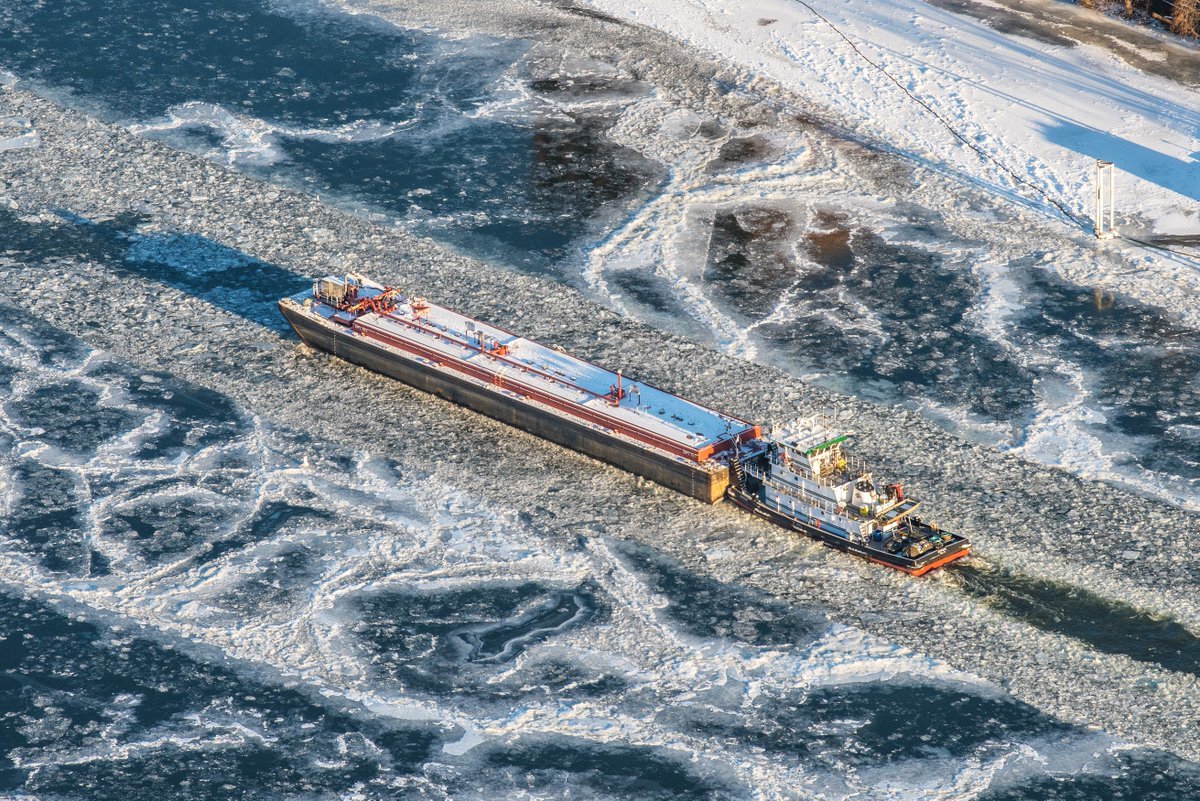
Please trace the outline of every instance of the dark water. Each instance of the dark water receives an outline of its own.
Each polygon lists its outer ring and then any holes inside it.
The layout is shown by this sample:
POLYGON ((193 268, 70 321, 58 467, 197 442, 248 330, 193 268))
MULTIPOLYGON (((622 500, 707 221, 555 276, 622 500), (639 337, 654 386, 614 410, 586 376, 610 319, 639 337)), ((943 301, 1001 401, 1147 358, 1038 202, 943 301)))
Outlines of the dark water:
POLYGON ((1008 789, 982 794, 979 801, 1022 801, 1027 798, 1042 801, 1089 801, 1101 798, 1113 801, 1149 801, 1153 799, 1200 799, 1200 772, 1192 766, 1182 769, 1171 760, 1157 755, 1131 754, 1119 757, 1114 775, 1098 776, 1061 776, 1037 779, 1008 789))
POLYGON ((1020 344, 1032 348, 1038 345, 1073 363, 1083 365, 1095 379, 1097 404, 1106 414, 1104 429, 1153 443, 1136 457, 1137 466, 1167 475, 1188 477, 1194 485, 1200 473, 1200 332, 1180 326, 1158 311, 1125 299, 1056 282, 1036 270, 1027 271, 1027 310, 1018 328, 1020 344))
POLYGON ((371 797, 384 797, 400 776, 418 771, 452 730, 363 719, 315 703, 296 691, 246 678, 226 667, 200 662, 133 634, 73 619, 38 603, 0 593, 0 709, 6 724, 0 730, 0 791, 66 798, 137 799, 260 798, 339 794, 361 785, 371 797))
MULTIPOLYGON (((987 287, 961 263, 948 263, 935 247, 891 243, 851 221, 850 214, 830 209, 816 212, 808 226, 780 209, 748 207, 716 214, 705 276, 706 292, 726 310, 747 321, 763 321, 786 293, 794 320, 761 324, 755 331, 766 342, 766 357, 855 393, 887 402, 933 402, 950 413, 1015 427, 1017 446, 1045 403, 1035 390, 1039 383, 1068 381, 1076 369, 1082 373, 1086 405, 1096 416, 1079 420, 1080 431, 1099 438, 1112 452, 1110 469, 1141 485, 1148 472, 1169 482, 1168 492, 1195 501, 1200 484, 1200 333, 1174 322, 1168 314, 1122 296, 1064 283, 1042 267, 1037 252, 1007 266, 1015 294, 997 333, 978 325, 979 304, 987 287)), ((928 213, 913 213, 906 229, 909 239, 953 239, 928 213)))
POLYGON ((767 316, 785 293, 791 292, 798 314, 794 321, 766 324, 757 330, 781 359, 797 361, 803 369, 850 378, 861 392, 884 398, 919 396, 994 419, 1006 420, 1029 415, 1033 402, 1032 377, 1002 346, 975 329, 967 319, 980 289, 972 277, 934 252, 917 246, 889 244, 870 231, 854 226, 843 213, 821 211, 807 230, 790 214, 776 210, 748 208, 718 215, 705 278, 714 294, 741 317, 760 319, 767 316))
POLYGON ((818 611, 795 606, 751 590, 698 576, 674 560, 649 548, 623 542, 619 550, 630 566, 642 575, 649 588, 672 600, 661 612, 680 630, 701 638, 727 638, 761 646, 798 646, 812 641, 828 625, 825 616, 818 611))
POLYGON ((464 765, 442 755, 441 746, 457 739, 458 731, 435 724, 403 722, 316 702, 298 690, 248 678, 229 666, 200 661, 131 632, 76 620, 39 603, 0 592, 0 751, 0 792, 77 799, 232 799, 321 798, 474 797, 482 791, 517 794, 534 788, 553 793, 569 788, 638 799, 729 797, 731 788, 701 774, 686 762, 648 748, 594 744, 563 737, 520 740, 506 748, 487 751, 464 765))
POLYGON ((574 795, 614 798, 660 799, 666 801, 677 798, 718 798, 734 796, 735 792, 722 779, 698 776, 695 766, 679 758, 624 746, 591 746, 567 742, 559 738, 529 738, 516 750, 493 753, 488 758, 488 769, 498 771, 512 790, 543 793, 553 797, 567 797, 574 795), (565 785, 560 778, 565 770, 570 773, 571 782, 565 785))
POLYGON ((1043 629, 1077 638, 1097 651, 1124 655, 1174 671, 1200 675, 1200 638, 1171 617, 1151 615, 1129 606, 1104 599, 1082 588, 1024 576, 990 566, 979 560, 971 560, 952 573, 952 580, 968 594, 1007 614, 1043 629))
POLYGON ((735 738, 815 768, 844 768, 848 764, 870 768, 912 760, 979 755, 1005 743, 1035 737, 1070 741, 1071 729, 1023 705, 1006 699, 988 699, 947 688, 920 686, 902 680, 894 683, 876 682, 825 689, 757 702, 750 714, 752 725, 706 710, 703 715, 687 714, 688 725, 697 732, 735 738))
MULTIPOLYGON (((239 516, 225 500, 246 495, 249 488, 238 489, 236 480, 255 465, 235 448, 206 464, 203 471, 161 471, 156 464, 176 463, 212 448, 236 443, 251 428, 248 420, 224 394, 186 383, 163 372, 149 373, 104 360, 90 361, 76 339, 50 326, 32 326, 24 312, 5 306, 0 312, 5 332, 0 334, 0 344, 17 352, 39 352, 48 369, 39 386, 24 394, 0 400, 6 431, 0 437, 11 448, 14 436, 51 446, 66 457, 61 460, 16 459, 11 465, 12 485, 18 500, 2 526, 10 547, 17 547, 37 558, 46 570, 73 575, 100 575, 108 572, 108 557, 92 549, 96 538, 116 538, 140 558, 153 561, 206 551, 239 516), (115 445, 153 417, 154 425, 130 443, 122 470, 80 470, 77 464, 95 459, 101 449, 115 445), (107 513, 92 523, 89 511, 93 497, 108 499, 107 513)), ((238 537, 242 546, 252 538, 269 536, 275 529, 253 522, 238 537)))
MULTIPOLYGON (((150 280, 190 294, 257 325, 282 333, 289 330, 277 308, 279 298, 301 291, 308 283, 290 271, 191 233, 139 232, 145 216, 132 212, 95 222, 63 210, 50 223, 26 221, 9 209, 0 209, 0 226, 6 233, 2 253, 27 263, 51 266, 76 258, 103 265, 121 277, 150 280)), ((203 397, 186 394, 172 398, 168 405, 184 404, 202 412, 208 403, 203 397)))
MULTIPOLYGON (((590 621, 601 604, 594 588, 559 590, 531 583, 425 593, 408 590, 382 592, 358 599, 356 615, 364 621, 357 628, 360 639, 373 654, 381 678, 397 679, 409 692, 434 692, 468 691, 487 695, 488 689, 480 685, 479 678, 492 675, 495 665, 515 659, 532 645, 590 621), (473 663, 485 663, 484 671, 472 670, 473 663)), ((580 679, 578 668, 552 664, 542 678, 552 680, 556 671, 566 680, 560 690, 580 679)), ((587 676, 581 685, 586 692, 613 681, 608 676, 587 676)))
POLYGON ((557 79, 530 56, 525 42, 478 37, 454 41, 298 2, 281 7, 236 0, 155 3, 67 1, 62 3, 4 4, 0 9, 0 64, 56 97, 123 123, 153 123, 183 105, 187 124, 155 134, 178 146, 208 155, 276 181, 391 213, 440 238, 518 266, 543 270, 565 254, 603 208, 628 199, 658 177, 659 169, 603 136, 612 119, 602 111, 561 111, 558 101, 632 96, 642 91, 634 81, 557 79), (508 94, 528 91, 530 100, 515 111, 502 110, 508 94), (264 131, 273 148, 257 148, 249 131, 264 131))

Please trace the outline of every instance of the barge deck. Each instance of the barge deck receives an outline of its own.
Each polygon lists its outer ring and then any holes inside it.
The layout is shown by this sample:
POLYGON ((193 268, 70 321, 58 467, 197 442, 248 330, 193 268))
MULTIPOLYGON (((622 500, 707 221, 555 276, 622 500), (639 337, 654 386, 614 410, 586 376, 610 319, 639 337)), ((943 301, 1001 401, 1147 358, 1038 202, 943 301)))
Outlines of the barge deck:
POLYGON ((649 479, 709 503, 720 501, 729 483, 728 459, 737 445, 760 437, 760 428, 607 369, 420 298, 402 298, 397 291, 353 275, 321 278, 311 289, 280 301, 280 310, 299 337, 309 345, 649 479))

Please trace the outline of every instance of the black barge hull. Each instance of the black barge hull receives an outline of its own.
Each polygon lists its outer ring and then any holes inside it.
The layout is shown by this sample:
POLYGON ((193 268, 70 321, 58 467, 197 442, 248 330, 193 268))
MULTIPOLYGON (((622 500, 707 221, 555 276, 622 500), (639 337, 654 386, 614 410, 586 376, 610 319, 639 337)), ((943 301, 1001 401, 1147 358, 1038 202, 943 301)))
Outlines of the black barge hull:
POLYGON ((558 444, 643 477, 707 503, 716 503, 722 499, 729 484, 729 469, 723 466, 700 465, 646 447, 531 404, 513 395, 416 359, 406 357, 340 326, 320 324, 282 301, 278 307, 299 338, 308 345, 558 444))

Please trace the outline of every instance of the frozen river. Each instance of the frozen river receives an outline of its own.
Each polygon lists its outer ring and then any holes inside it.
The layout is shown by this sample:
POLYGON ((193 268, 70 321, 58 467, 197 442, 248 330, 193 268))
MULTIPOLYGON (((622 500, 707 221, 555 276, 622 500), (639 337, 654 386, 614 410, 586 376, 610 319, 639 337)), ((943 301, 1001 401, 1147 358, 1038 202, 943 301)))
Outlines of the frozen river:
POLYGON ((1113 266, 1047 220, 831 123, 803 100, 597 11, 516 3, 480 17, 467 6, 423 11, 402 5, 209 3, 1 5, 2 105, 22 134, 3 156, 0 472, 4 578, 0 592, 3 675, 0 789, 43 797, 421 797, 1154 799, 1200 797, 1196 733, 1200 616, 1193 598, 1200 473, 1200 333, 1170 304, 1072 279, 1072 263, 1113 266), (314 273, 349 265, 744 416, 779 420, 815 405, 840 407, 872 459, 915 482, 943 516, 977 540, 980 557, 961 571, 917 583, 844 561, 723 509, 711 510, 299 348, 272 305, 314 273))

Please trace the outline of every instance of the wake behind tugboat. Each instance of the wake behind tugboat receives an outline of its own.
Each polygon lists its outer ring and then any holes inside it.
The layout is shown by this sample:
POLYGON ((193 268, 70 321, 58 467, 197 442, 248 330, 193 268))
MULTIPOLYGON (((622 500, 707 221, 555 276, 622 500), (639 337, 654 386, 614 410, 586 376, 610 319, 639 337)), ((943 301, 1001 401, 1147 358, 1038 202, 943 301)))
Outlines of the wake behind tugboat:
POLYGON ((280 311, 305 343, 712 504, 725 496, 740 508, 843 551, 918 576, 969 554, 968 539, 946 532, 914 515, 920 503, 904 496, 901 483, 878 489, 870 473, 842 449, 848 435, 833 435, 817 416, 777 435, 763 434, 763 427, 717 412, 653 387, 624 381, 622 375, 418 298, 404 298, 399 290, 352 273, 318 279, 309 290, 279 301, 280 311))

